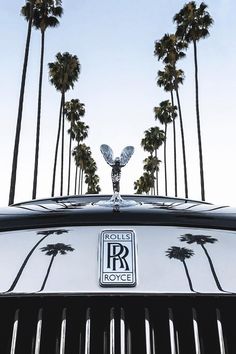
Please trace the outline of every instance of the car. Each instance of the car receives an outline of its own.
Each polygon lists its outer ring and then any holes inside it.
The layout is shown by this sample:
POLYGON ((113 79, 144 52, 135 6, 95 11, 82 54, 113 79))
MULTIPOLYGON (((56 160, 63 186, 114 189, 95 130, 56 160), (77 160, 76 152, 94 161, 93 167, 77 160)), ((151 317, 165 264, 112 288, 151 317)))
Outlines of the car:
POLYGON ((133 195, 122 196, 117 204, 109 195, 82 195, 35 200, 0 209, 0 314, 0 333, 1 353, 70 354, 76 353, 97 354, 147 354, 236 353, 236 338, 233 324, 236 317, 236 256, 236 212, 234 208, 187 199, 155 196, 133 195))

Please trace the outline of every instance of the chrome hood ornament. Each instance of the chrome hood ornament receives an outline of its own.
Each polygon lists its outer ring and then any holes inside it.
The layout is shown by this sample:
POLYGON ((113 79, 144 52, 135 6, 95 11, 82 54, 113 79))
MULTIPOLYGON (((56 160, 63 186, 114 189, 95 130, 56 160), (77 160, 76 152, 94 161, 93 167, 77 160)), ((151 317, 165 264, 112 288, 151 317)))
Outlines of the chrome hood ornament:
POLYGON ((134 150, 134 146, 126 146, 122 151, 120 157, 118 157, 114 158, 113 151, 110 146, 106 145, 107 144, 102 144, 100 148, 102 154, 104 158, 108 165, 112 166, 111 176, 113 188, 113 195, 110 200, 102 203, 104 205, 109 205, 110 207, 111 203, 114 207, 127 206, 136 204, 136 202, 132 201, 125 201, 121 198, 120 193, 120 186, 121 170, 128 162, 133 154, 134 150))

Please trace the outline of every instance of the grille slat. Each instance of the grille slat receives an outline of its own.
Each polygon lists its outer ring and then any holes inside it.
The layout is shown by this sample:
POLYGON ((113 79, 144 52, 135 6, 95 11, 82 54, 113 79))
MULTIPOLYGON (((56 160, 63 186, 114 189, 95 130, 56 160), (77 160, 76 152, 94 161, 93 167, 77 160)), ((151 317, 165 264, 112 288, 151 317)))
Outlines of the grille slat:
POLYGON ((150 320, 149 312, 148 308, 145 308, 145 334, 146 350, 146 354, 152 354, 151 347, 151 337, 150 320))
POLYGON ((35 346, 34 354, 40 354, 41 337, 42 329, 42 318, 43 312, 42 308, 40 308, 38 314, 38 318, 36 331, 35 346))
POLYGON ((104 331, 103 336, 103 350, 104 354, 107 354, 108 352, 108 346, 107 341, 108 343, 107 331, 104 331))
POLYGON ((174 323, 173 311, 172 308, 170 308, 168 309, 169 317, 169 324, 170 338, 171 354, 179 354, 178 339, 177 331, 176 331, 174 323))
POLYGON ((113 354, 115 354, 115 315, 114 311, 115 311, 113 307, 112 307, 110 311, 110 352, 108 353, 113 354))
POLYGON ((60 354, 65 354, 66 335, 66 308, 64 308, 62 312, 62 316, 61 329, 60 346, 60 354))
POLYGON ((17 336, 19 320, 19 309, 17 309, 15 313, 14 321, 13 325, 12 336, 11 345, 10 354, 15 354, 16 350, 16 346, 17 336))
POLYGON ((87 308, 86 315, 86 319, 85 336, 85 354, 90 354, 90 346, 91 340, 90 336, 91 332, 91 309, 89 308, 87 308))
POLYGON ((152 330, 152 342, 153 354, 156 354, 155 345, 155 333, 153 327, 152 330))
POLYGON ((126 332, 125 323, 125 316, 124 309, 122 308, 120 308, 120 354, 124 354, 126 353, 125 342, 126 335, 125 330, 126 332))
POLYGON ((82 354, 82 335, 80 332, 79 339, 79 349, 78 353, 81 354, 82 354))
POLYGON ((200 342, 202 354, 212 353, 216 354, 220 354, 220 349, 218 331, 217 327, 216 314, 216 306, 213 306, 213 304, 209 302, 209 305, 205 302, 203 306, 200 306, 200 301, 196 307, 196 308, 198 324, 199 328, 200 342))
POLYGON ((132 352, 131 337, 131 332, 129 326, 127 329, 127 354, 131 354, 132 352))
POLYGON ((232 324, 236 316, 236 299, 232 297, 166 297, 142 296, 72 297, 51 297, 37 298, 2 298, 0 302, 0 354, 134 354, 138 353, 147 354, 236 354, 236 337, 232 324))
POLYGON ((201 354, 200 338, 199 333, 199 328, 197 318, 197 314, 195 308, 192 308, 193 324, 194 337, 195 349, 196 354, 201 354))
POLYGON ((218 309, 216 309, 217 326, 218 330, 219 339, 220 347, 220 354, 226 354, 224 339, 222 323, 221 318, 220 310, 218 309))

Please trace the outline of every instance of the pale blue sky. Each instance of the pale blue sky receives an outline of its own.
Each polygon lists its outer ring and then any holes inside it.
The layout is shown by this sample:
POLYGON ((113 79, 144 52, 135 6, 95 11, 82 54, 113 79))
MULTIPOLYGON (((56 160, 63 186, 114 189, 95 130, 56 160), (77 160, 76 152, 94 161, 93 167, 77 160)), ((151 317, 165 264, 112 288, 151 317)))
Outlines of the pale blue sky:
MULTIPOLYGON (((152 108, 162 100, 170 97, 155 85, 157 70, 163 68, 153 55, 154 41, 175 30, 172 20, 173 15, 178 12, 185 2, 178 0, 167 1, 163 0, 103 0, 99 2, 94 0, 64 0, 64 15, 59 28, 46 31, 45 69, 44 76, 42 114, 42 124, 39 169, 38 198, 50 196, 53 156, 60 96, 48 82, 47 63, 53 61, 56 53, 67 51, 78 56, 82 67, 80 78, 73 91, 68 93, 67 98, 79 98, 86 106, 86 122, 90 127, 89 137, 85 142, 90 145, 97 164, 103 193, 111 193, 110 169, 104 162, 99 150, 100 144, 105 143, 110 144, 117 156, 125 145, 134 145, 136 151, 129 164, 123 171, 121 193, 133 193, 133 183, 142 173, 142 160, 147 156, 140 147, 143 131, 156 124, 152 108)), ((234 157, 236 149, 235 128, 235 94, 236 90, 235 69, 236 54, 235 33, 235 17, 236 3, 232 0, 211 0, 206 2, 215 22, 209 38, 199 43, 199 70, 200 100, 206 191, 207 200, 217 203, 236 205, 236 191, 235 187, 236 171, 234 157)), ((0 70, 1 84, 0 103, 1 110, 0 129, 0 164, 1 168, 0 205, 7 205, 8 199, 9 185, 18 101, 27 25, 19 13, 23 0, 13 0, 2 4, 0 16, 0 43, 2 51, 0 70)), ((35 132, 40 41, 40 33, 33 30, 27 78, 16 191, 16 201, 31 199, 35 132)), ((200 199, 197 140, 194 101, 193 53, 190 47, 186 58, 178 65, 185 71, 186 79, 181 92, 186 139, 190 198, 200 199)), ((168 143, 169 166, 169 195, 174 195, 171 134, 171 128, 168 143)), ((180 142, 178 144, 179 166, 179 196, 184 196, 183 183, 183 173, 180 142)), ((161 182, 159 194, 164 194, 163 167, 160 173, 161 182)), ((162 148, 158 157, 163 160, 162 148)))

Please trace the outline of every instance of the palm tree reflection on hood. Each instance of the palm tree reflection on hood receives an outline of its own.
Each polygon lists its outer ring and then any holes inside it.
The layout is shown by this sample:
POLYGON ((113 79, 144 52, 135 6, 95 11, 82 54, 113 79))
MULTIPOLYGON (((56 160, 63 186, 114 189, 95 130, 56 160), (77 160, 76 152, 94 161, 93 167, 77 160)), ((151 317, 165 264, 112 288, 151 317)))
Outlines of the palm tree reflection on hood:
POLYGON ((192 292, 196 292, 193 288, 192 282, 190 277, 188 269, 186 264, 185 259, 188 259, 194 255, 194 252, 190 249, 183 247, 171 246, 166 252, 166 256, 170 258, 170 259, 173 258, 178 260, 181 261, 184 267, 185 271, 188 281, 190 289, 192 292))
POLYGON ((45 254, 52 257, 49 264, 43 283, 40 290, 38 291, 42 291, 44 288, 50 272, 53 262, 55 258, 58 254, 62 255, 66 255, 68 251, 69 252, 75 251, 73 250, 75 249, 70 246, 72 245, 67 245, 62 243, 58 243, 56 244, 48 244, 47 246, 40 248, 45 254))
POLYGON ((224 292, 226 290, 223 290, 220 283, 215 270, 214 267, 213 263, 209 254, 205 246, 207 244, 212 244, 218 241, 217 239, 212 237, 213 236, 201 235, 185 234, 180 237, 180 241, 185 242, 189 243, 187 244, 191 244, 195 243, 201 246, 208 260, 210 267, 212 273, 217 287, 219 290, 224 292))
POLYGON ((15 287, 19 280, 23 271, 26 266, 26 265, 29 260, 29 259, 35 250, 43 240, 49 236, 54 234, 56 235, 60 235, 66 233, 68 233, 68 230, 63 229, 60 229, 56 230, 49 230, 41 231, 37 232, 37 235, 43 235, 43 236, 33 247, 27 255, 22 264, 13 282, 10 287, 7 291, 8 292, 12 291, 15 287))

